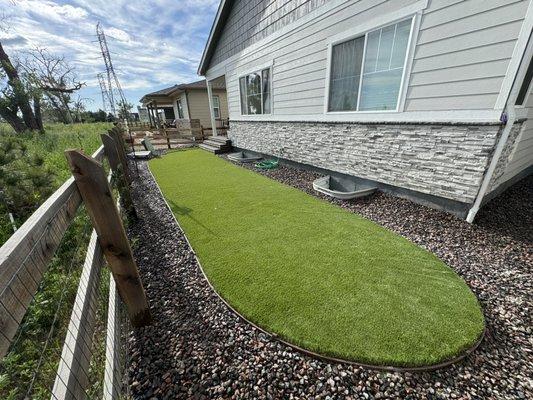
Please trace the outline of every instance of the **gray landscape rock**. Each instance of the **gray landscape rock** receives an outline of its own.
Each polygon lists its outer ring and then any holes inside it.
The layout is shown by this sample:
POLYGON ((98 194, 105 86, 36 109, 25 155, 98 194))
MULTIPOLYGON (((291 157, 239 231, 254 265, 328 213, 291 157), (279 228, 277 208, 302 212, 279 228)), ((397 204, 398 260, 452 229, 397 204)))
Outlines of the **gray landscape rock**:
POLYGON ((448 214, 378 192, 366 198, 349 201, 334 200, 313 191, 311 183, 319 175, 283 166, 275 170, 257 172, 332 202, 347 210, 359 213, 435 253, 463 277, 480 300, 487 322, 487 335, 481 346, 469 357, 456 365, 432 372, 416 373, 387 373, 345 364, 329 363, 302 354, 259 331, 235 315, 213 292, 198 267, 193 251, 176 225, 144 163, 139 163, 140 177, 132 184, 139 220, 129 225, 129 236, 136 241, 134 252, 147 293, 154 320, 153 326, 133 330, 128 334, 129 360, 128 378, 131 396, 136 399, 169 399, 182 398, 205 399, 479 399, 516 399, 533 398, 532 287, 531 270, 533 263, 533 177, 524 180, 482 209, 475 224, 471 225, 448 214))

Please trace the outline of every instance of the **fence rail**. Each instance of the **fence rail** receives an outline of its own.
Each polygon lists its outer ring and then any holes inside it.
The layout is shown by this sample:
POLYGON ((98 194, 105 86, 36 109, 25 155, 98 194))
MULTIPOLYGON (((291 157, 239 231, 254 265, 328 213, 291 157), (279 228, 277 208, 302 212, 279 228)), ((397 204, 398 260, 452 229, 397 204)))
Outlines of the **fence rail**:
MULTIPOLYGON (((29 305, 36 293, 38 286, 47 267, 82 202, 74 177, 71 177, 31 215, 28 219, 6 242, 0 249, 0 358, 4 357, 13 339, 29 305)), ((104 150, 102 145, 93 155, 93 159, 101 161, 104 155, 104 150)))
POLYGON ((38 290, 39 286, 51 260, 82 202, 85 204, 94 227, 88 245, 85 259, 51 395, 55 399, 74 399, 85 398, 89 382, 88 373, 92 357, 94 332, 101 273, 105 257, 111 271, 107 324, 106 354, 103 397, 107 399, 117 399, 120 393, 121 374, 118 353, 122 335, 119 318, 119 292, 134 326, 141 326, 150 322, 150 315, 145 295, 119 213, 119 207, 114 202, 111 189, 101 163, 107 155, 111 169, 108 179, 123 180, 121 187, 128 191, 131 177, 124 151, 124 142, 120 131, 116 127, 106 137, 102 146, 90 158, 79 151, 66 151, 73 175, 37 209, 0 249, 0 360, 5 356, 13 342, 23 318, 38 290))

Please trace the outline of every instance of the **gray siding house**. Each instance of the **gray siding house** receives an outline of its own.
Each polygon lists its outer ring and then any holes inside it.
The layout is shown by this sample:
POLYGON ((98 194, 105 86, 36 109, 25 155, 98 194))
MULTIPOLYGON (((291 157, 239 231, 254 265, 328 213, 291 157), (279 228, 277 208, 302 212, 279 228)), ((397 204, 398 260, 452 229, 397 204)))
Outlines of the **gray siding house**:
POLYGON ((533 171, 533 150, 532 41, 533 1, 500 0, 252 0, 222 0, 197 72, 211 84, 226 82, 231 129, 228 134, 235 147, 281 158, 325 171, 351 177, 356 181, 372 182, 380 188, 431 206, 444 209, 472 221, 481 204, 533 171))

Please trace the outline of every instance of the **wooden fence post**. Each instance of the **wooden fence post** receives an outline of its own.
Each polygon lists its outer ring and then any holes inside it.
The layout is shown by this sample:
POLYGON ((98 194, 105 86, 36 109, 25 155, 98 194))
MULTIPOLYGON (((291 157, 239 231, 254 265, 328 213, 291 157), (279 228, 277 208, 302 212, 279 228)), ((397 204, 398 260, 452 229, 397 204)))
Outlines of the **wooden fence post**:
POLYGON ((113 173, 118 173, 118 169, 120 164, 119 156, 115 141, 110 135, 106 134, 100 134, 104 147, 104 151, 106 156, 108 160, 113 173))
POLYGON ((115 147, 117 151, 119 160, 122 165, 123 173, 127 182, 131 184, 131 177, 128 164, 126 153, 124 148, 124 144, 122 134, 118 129, 114 128, 108 132, 109 136, 114 139, 115 143, 115 147))
POLYGON ((104 146, 104 151, 107 158, 115 179, 116 187, 119 191, 124 206, 129 216, 137 218, 135 207, 133 202, 129 185, 125 178, 122 168, 120 168, 121 164, 119 154, 118 146, 115 140, 107 134, 101 134, 101 138, 104 146))
POLYGON ((120 295, 127 307, 130 320, 135 327, 145 326, 151 322, 151 317, 146 296, 121 219, 113 198, 111 190, 106 178, 104 170, 100 164, 77 150, 67 150, 65 153, 78 188, 98 236, 99 241, 116 283, 120 295))

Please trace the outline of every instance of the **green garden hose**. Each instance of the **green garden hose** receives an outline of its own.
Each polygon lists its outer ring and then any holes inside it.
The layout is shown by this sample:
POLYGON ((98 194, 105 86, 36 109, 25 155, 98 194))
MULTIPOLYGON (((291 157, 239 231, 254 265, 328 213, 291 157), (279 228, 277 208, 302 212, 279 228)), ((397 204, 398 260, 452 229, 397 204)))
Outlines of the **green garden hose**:
POLYGON ((278 167, 279 161, 277 160, 268 160, 254 164, 256 168, 268 170, 269 169, 274 169, 278 167))

